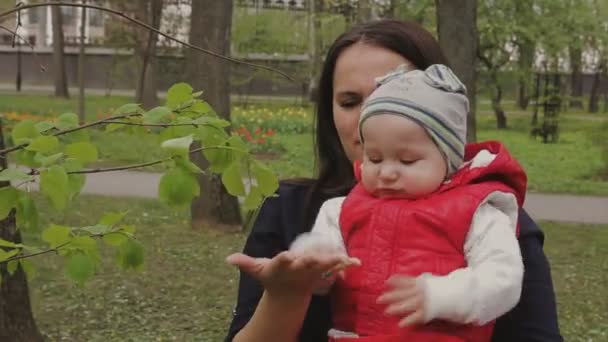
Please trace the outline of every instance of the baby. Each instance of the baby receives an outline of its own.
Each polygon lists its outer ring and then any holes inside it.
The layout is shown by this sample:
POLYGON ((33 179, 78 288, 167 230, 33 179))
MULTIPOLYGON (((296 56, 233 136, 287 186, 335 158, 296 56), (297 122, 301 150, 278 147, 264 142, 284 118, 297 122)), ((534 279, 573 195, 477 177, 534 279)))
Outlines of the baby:
POLYGON ((527 181, 524 171, 499 142, 490 142, 465 145, 467 115, 469 108, 465 87, 447 66, 434 65, 425 70, 410 70, 404 65, 378 80, 377 88, 364 103, 359 122, 359 130, 363 151, 362 161, 354 162, 357 184, 347 197, 333 198, 323 204, 311 232, 299 236, 290 248, 298 254, 317 253, 341 253, 361 266, 344 269, 338 277, 330 273, 321 280, 316 292, 323 295, 331 288, 332 309, 334 329, 329 332, 330 340, 355 341, 490 341, 494 320, 512 309, 519 300, 523 275, 523 265, 517 239, 518 210, 523 204, 527 181), (383 295, 393 275, 405 276, 391 295, 383 295))

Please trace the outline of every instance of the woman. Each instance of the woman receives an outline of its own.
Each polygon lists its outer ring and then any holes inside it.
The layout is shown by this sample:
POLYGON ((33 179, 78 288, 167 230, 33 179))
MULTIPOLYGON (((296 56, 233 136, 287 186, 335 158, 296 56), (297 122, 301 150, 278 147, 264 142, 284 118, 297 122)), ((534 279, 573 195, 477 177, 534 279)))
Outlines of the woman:
MULTIPOLYGON (((375 88, 374 79, 405 63, 410 63, 422 70, 433 64, 448 64, 438 44, 432 35, 416 24, 392 20, 382 20, 361 25, 340 36, 329 49, 320 78, 316 128, 316 144, 318 175, 316 180, 281 183, 278 197, 269 199, 264 205, 244 248, 244 254, 231 256, 228 261, 242 269, 237 306, 226 341, 326 341, 331 324, 329 301, 327 297, 312 296, 312 289, 324 272, 343 261, 336 258, 318 258, 296 259, 286 251, 297 235, 310 229, 322 202, 330 198, 346 195, 354 183, 352 161, 358 159, 362 153, 357 128, 361 104, 375 88)), ((497 321, 492 341, 562 341, 558 328, 554 294, 548 263, 542 249, 543 233, 523 210, 520 216, 520 245, 525 267, 525 273, 521 300, 517 307, 497 321)), ((386 293, 398 294, 400 286, 399 278, 395 278, 386 293)))

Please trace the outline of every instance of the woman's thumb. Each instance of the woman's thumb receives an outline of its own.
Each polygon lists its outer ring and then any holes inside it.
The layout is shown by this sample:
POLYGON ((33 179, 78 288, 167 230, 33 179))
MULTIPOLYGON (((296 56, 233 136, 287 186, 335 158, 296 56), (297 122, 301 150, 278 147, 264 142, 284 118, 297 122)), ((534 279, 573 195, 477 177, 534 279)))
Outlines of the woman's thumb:
POLYGON ((263 266, 263 265, 260 259, 253 258, 242 253, 236 253, 227 257, 226 260, 227 263, 238 267, 244 272, 254 275, 258 273, 263 266))

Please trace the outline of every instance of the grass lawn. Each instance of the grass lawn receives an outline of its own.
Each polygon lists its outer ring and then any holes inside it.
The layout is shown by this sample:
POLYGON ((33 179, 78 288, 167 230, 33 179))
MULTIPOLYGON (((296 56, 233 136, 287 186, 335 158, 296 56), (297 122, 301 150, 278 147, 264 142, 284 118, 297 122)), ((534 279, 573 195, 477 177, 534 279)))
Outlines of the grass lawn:
MULTIPOLYGON (((601 149, 591 136, 600 132, 598 128, 602 122, 608 122, 607 114, 565 113, 560 121, 560 141, 556 144, 544 144, 531 140, 528 133, 530 129, 530 115, 515 109, 513 102, 507 102, 505 106, 509 113, 508 118, 510 130, 496 130, 494 117, 489 111, 487 102, 481 101, 478 117, 478 136, 480 140, 495 139, 503 141, 525 168, 529 177, 529 190, 537 192, 582 194, 608 196, 608 181, 597 178, 598 170, 608 167, 601 157, 601 149)), ((121 165, 151 161, 160 158, 159 141, 155 138, 141 138, 120 132, 109 134, 93 131, 92 136, 98 144, 100 152, 100 165, 121 165)), ((314 160, 311 134, 290 134, 278 133, 278 138, 287 151, 276 160, 270 160, 269 163, 281 178, 312 176, 314 160)), ((54 115, 75 109, 75 100, 62 100, 46 96, 0 95, 0 113, 14 111, 39 115, 54 115)), ((98 113, 105 113, 118 106, 132 100, 125 97, 98 97, 88 96, 89 119, 96 119, 98 113)), ((279 110, 278 104, 269 104, 269 110, 279 110)), ((155 171, 163 170, 159 165, 146 170, 155 171)), ((232 115, 241 115, 238 108, 232 115)))
MULTIPOLYGON (((172 212, 154 201, 83 196, 70 212, 62 215, 52 212, 42 205, 40 218, 80 225, 96 222, 102 208, 109 211, 130 208, 129 221, 137 226, 139 238, 146 248, 146 266, 142 272, 123 272, 114 267, 111 257, 107 259, 95 278, 81 289, 65 279, 58 257, 51 255, 34 259, 38 267, 38 277, 30 284, 35 314, 39 327, 52 341, 221 341, 230 318, 238 281, 236 270, 224 264, 223 259, 230 253, 241 249, 245 239, 245 234, 229 234, 212 231, 193 232, 188 227, 186 211, 172 212)), ((543 223, 546 234, 546 251, 552 263, 552 270, 558 298, 561 327, 566 341, 605 341, 608 336, 608 286, 608 263, 604 253, 608 248, 608 226, 586 226, 543 223)))

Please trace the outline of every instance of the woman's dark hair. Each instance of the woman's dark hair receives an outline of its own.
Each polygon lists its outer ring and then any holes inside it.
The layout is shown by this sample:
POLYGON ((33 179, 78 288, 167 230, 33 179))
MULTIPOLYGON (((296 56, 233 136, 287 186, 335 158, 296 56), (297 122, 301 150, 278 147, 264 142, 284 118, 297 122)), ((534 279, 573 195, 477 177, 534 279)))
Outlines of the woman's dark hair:
POLYGON ((322 71, 319 79, 316 112, 315 162, 317 170, 317 177, 313 182, 306 206, 302 231, 310 230, 322 202, 329 198, 346 195, 355 183, 353 168, 340 142, 333 118, 333 77, 337 59, 344 50, 356 43, 361 42, 388 49, 402 56, 412 63, 419 69, 424 69, 433 64, 448 64, 438 43, 428 31, 416 23, 390 19, 383 19, 362 24, 354 27, 338 37, 328 51, 322 71))

